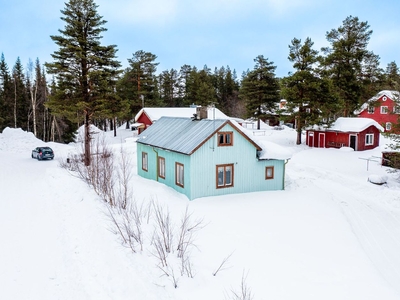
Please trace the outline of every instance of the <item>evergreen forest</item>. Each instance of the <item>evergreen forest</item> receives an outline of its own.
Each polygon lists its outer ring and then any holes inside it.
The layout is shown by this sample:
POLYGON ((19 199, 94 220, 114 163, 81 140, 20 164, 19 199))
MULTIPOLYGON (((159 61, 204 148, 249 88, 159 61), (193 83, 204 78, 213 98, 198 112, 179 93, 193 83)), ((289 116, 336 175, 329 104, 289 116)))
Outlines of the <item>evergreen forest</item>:
MULTIPOLYGON (((75 132, 82 125, 93 124, 104 130, 111 130, 125 123, 129 124, 142 107, 187 107, 192 104, 204 106, 213 105, 229 116, 265 120, 279 114, 278 104, 281 99, 287 99, 287 112, 298 120, 299 133, 307 124, 317 124, 343 116, 351 116, 357 108, 381 90, 400 90, 400 71, 394 60, 385 69, 381 69, 379 55, 368 50, 368 43, 373 32, 368 23, 353 16, 348 16, 339 28, 328 30, 326 36, 328 47, 316 50, 311 37, 304 40, 293 38, 288 44, 287 54, 294 70, 282 79, 275 75, 276 65, 261 53, 250 62, 248 70, 239 76, 231 66, 218 66, 210 69, 206 61, 201 69, 183 63, 179 69, 159 70, 157 54, 132 48, 132 57, 127 58, 128 66, 124 70, 116 59, 117 45, 102 45, 101 32, 106 30, 106 22, 97 12, 97 6, 93 0, 68 0, 60 18, 67 24, 58 34, 50 37, 60 49, 52 54, 53 61, 43 63, 38 60, 23 62, 18 58, 10 63, 2 53, 0 59, 0 131, 7 127, 18 128, 31 132, 42 141, 71 142, 75 132)), ((39 55, 32 52, 32 57, 39 55)))

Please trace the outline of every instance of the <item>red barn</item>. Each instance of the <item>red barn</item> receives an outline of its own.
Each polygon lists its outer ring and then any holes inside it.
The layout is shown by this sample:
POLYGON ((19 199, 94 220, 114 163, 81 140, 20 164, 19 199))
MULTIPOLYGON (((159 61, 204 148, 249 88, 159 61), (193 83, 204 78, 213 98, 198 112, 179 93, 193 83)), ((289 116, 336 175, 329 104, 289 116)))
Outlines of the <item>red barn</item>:
POLYGON ((380 92, 376 95, 363 104, 360 109, 354 112, 354 113, 360 117, 366 118, 370 118, 374 120, 380 124, 385 128, 385 132, 389 132, 392 131, 392 124, 398 123, 398 119, 400 112, 399 93, 400 92, 396 91, 385 90, 380 92))
POLYGON ((306 144, 311 147, 328 148, 333 148, 350 147, 357 151, 369 150, 376 148, 379 144, 380 132, 384 132, 384 128, 375 121, 368 118, 338 118, 331 127, 327 128, 310 129, 306 131, 306 144))

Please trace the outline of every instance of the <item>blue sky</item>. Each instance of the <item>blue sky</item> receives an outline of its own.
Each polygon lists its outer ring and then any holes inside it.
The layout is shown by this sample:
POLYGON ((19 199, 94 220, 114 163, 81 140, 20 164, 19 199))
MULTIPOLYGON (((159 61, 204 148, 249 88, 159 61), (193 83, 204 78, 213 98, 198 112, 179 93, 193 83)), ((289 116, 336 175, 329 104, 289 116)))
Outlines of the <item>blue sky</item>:
MULTIPOLYGON (((282 77, 293 71, 292 64, 288 61, 289 45, 293 38, 298 38, 303 41, 310 36, 316 50, 329 45, 326 39, 326 33, 333 29, 337 29, 348 16, 356 16, 362 21, 367 21, 373 31, 368 49, 380 56, 381 67, 385 69, 388 63, 394 61, 400 66, 400 1, 392 0, 231 0, 97 0, 99 14, 107 21, 105 27, 109 30, 104 33, 102 41, 103 45, 116 44, 118 49, 118 59, 125 68, 134 51, 143 50, 155 54, 159 63, 158 72, 173 68, 178 70, 185 64, 202 68, 205 64, 213 71, 215 67, 228 66, 236 71, 239 79, 243 71, 254 68, 254 58, 262 54, 277 66, 276 75, 282 77)), ((64 1, 54 0, 20 0, 16 1, 0 0, 0 50, 4 55, 10 70, 19 56, 24 67, 31 60, 38 58, 42 64, 52 60, 51 55, 57 48, 49 35, 56 35, 65 24, 59 19, 62 15, 60 11, 65 6, 64 1)))

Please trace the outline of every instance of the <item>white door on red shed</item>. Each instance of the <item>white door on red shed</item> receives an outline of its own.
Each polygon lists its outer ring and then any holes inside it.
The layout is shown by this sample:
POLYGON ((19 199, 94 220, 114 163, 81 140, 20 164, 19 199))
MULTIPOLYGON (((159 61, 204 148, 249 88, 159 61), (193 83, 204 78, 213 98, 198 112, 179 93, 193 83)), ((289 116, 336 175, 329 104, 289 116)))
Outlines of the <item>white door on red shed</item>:
POLYGON ((319 133, 319 140, 318 147, 321 148, 325 148, 325 133, 319 133))

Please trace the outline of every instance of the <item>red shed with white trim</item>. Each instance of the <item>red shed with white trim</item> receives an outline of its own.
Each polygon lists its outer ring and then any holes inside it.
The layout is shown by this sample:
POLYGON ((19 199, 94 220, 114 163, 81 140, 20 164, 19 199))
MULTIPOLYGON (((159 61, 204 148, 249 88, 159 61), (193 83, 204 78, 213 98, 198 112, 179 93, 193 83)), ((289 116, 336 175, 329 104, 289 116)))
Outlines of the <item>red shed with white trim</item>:
POLYGON ((379 144, 380 132, 384 132, 384 128, 372 119, 366 118, 342 118, 337 119, 330 128, 320 128, 308 129, 306 132, 306 144, 311 147, 328 148, 333 148, 350 147, 357 151, 362 151, 376 148, 379 144))

